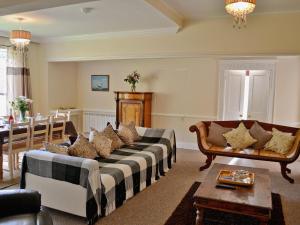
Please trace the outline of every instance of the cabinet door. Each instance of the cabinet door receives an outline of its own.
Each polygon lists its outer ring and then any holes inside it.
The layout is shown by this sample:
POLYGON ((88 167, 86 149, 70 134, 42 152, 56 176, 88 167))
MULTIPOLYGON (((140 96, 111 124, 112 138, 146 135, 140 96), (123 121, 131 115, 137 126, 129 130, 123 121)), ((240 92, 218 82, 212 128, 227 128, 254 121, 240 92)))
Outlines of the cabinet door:
POLYGON ((120 122, 123 123, 127 124, 132 121, 134 121, 136 126, 144 126, 143 121, 143 105, 141 101, 120 101, 120 122))

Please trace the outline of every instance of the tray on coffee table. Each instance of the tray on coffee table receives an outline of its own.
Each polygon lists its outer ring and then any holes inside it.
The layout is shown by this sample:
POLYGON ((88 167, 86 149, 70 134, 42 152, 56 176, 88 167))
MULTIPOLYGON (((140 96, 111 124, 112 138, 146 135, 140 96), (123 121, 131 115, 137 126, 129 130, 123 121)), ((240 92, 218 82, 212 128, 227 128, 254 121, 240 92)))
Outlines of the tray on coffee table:
POLYGON ((249 172, 249 173, 246 177, 238 179, 235 178, 234 175, 235 170, 220 170, 220 171, 217 177, 217 181, 220 183, 235 185, 244 186, 251 186, 254 184, 255 178, 255 173, 251 172, 249 172))

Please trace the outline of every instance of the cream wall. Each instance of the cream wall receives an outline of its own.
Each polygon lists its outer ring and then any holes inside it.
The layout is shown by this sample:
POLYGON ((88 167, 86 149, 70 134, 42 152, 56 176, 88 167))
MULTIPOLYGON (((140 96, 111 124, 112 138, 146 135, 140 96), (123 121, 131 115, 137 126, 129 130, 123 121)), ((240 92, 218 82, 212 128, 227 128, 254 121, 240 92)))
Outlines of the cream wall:
POLYGON ((276 78, 274 110, 274 121, 283 124, 287 124, 296 125, 300 127, 300 57, 279 57, 277 63, 276 74, 276 78))
POLYGON ((48 66, 48 109, 56 109, 60 107, 77 107, 77 81, 78 83, 77 76, 77 63, 71 62, 62 62, 58 63, 49 63, 48 66))
POLYGON ((96 110, 115 111, 114 91, 121 90, 130 90, 130 88, 123 80, 127 74, 135 70, 142 74, 141 83, 138 84, 137 91, 150 91, 154 92, 153 105, 153 127, 168 128, 176 129, 177 139, 181 142, 190 142, 194 141, 194 135, 190 135, 188 128, 191 124, 202 119, 215 119, 217 108, 218 81, 217 76, 217 61, 212 58, 182 58, 178 59, 147 59, 125 60, 110 60, 102 61, 82 62, 78 63, 78 107, 85 110, 96 110), (110 92, 95 92, 91 91, 90 74, 106 74, 110 75, 110 92))

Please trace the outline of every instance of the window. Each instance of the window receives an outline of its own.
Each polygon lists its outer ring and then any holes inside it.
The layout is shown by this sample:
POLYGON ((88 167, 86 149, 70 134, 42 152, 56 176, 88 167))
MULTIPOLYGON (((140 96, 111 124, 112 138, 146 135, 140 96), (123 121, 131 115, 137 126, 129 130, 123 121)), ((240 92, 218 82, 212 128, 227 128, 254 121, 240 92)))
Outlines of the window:
POLYGON ((8 114, 7 109, 7 81, 6 74, 7 56, 7 49, 1 48, 0 49, 0 116, 2 115, 6 115, 8 114))

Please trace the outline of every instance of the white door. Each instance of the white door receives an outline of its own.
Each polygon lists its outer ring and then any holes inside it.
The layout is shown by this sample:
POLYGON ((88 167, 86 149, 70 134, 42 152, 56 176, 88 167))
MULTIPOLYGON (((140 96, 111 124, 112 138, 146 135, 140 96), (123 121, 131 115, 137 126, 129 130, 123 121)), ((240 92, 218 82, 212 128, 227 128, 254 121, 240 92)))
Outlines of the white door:
POLYGON ((262 70, 258 70, 256 71, 251 71, 250 75, 249 90, 249 98, 248 115, 248 119, 255 120, 264 121, 268 121, 268 110, 270 102, 269 103, 270 95, 270 74, 268 71, 262 70))
POLYGON ((240 70, 228 70, 225 74, 224 92, 223 119, 226 120, 236 120, 247 119, 263 121, 268 121, 268 117, 269 113, 268 110, 271 103, 272 98, 271 94, 270 77, 270 73, 266 70, 254 70, 250 71, 240 70))
POLYGON ((225 78, 225 82, 224 109, 224 120, 233 120, 242 119, 242 114, 244 105, 244 91, 245 77, 243 71, 235 70, 229 70, 231 71, 226 71, 225 78))

